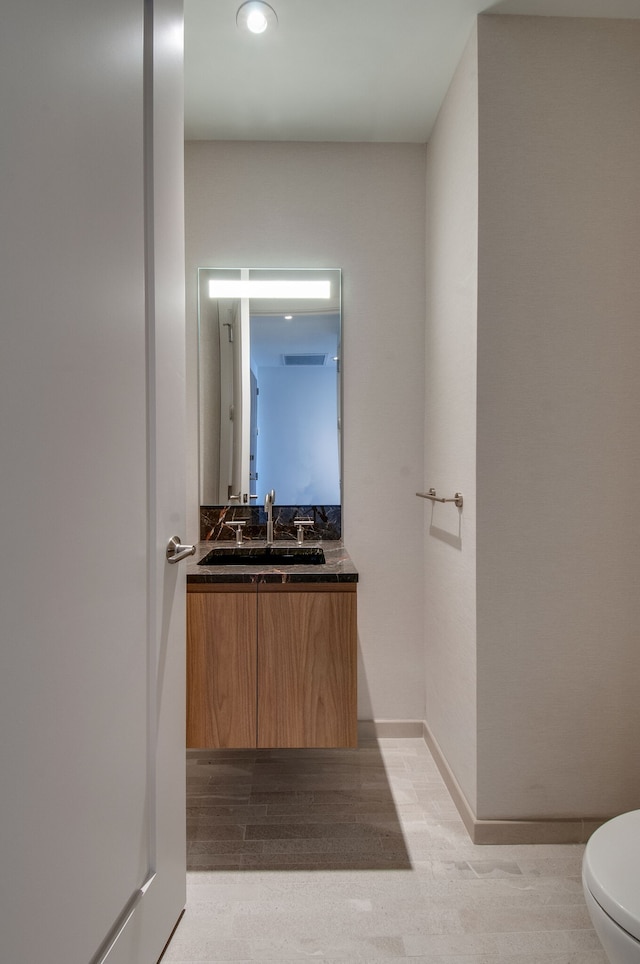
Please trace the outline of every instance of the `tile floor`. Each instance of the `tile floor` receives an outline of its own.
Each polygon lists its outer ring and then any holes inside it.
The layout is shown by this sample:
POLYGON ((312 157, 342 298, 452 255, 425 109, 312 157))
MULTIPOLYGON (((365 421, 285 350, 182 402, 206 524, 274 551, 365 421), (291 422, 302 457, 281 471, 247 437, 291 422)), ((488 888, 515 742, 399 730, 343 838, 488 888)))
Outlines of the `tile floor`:
POLYGON ((581 845, 473 846, 425 744, 416 738, 365 743, 354 751, 199 751, 188 758, 188 897, 186 911, 161 964, 220 962, 299 962, 312 960, 430 964, 607 964, 585 910, 580 879, 581 845))

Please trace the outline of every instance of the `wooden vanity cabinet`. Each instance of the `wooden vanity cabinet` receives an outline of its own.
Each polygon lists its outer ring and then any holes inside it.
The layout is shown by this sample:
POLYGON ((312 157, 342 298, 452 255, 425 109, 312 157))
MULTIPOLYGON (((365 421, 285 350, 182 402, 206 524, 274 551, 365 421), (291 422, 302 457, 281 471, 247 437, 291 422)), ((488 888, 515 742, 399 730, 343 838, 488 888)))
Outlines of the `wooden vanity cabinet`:
POLYGON ((356 583, 300 584, 262 583, 255 585, 187 584, 187 747, 352 747, 357 745, 357 672, 356 583))
POLYGON ((356 745, 356 601, 355 584, 265 584, 260 585, 258 593, 258 747, 343 747, 356 745))
POLYGON ((257 598, 255 591, 249 593, 243 585, 187 584, 187 747, 256 747, 257 598))

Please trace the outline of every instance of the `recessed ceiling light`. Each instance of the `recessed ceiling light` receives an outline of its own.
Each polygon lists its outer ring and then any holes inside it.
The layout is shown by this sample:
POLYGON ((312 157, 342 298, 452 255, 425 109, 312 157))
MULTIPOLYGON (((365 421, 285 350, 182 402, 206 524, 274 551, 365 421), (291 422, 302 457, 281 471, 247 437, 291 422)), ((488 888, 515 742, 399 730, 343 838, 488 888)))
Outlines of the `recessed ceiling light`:
POLYGON ((249 0, 240 6, 237 12, 236 21, 239 28, 245 31, 255 34, 260 34, 264 32, 269 28, 277 26, 278 20, 274 9, 267 3, 262 0, 249 0))

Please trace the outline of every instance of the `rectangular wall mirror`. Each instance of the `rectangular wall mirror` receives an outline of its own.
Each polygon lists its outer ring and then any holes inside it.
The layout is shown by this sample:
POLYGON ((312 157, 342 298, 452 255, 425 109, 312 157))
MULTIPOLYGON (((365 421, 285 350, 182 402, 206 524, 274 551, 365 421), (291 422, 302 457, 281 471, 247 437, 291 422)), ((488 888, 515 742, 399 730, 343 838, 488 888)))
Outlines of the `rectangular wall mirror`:
POLYGON ((263 505, 266 493, 274 488, 278 505, 341 505, 341 273, 339 269, 234 269, 200 268, 198 274, 199 296, 199 377, 200 505, 263 505))

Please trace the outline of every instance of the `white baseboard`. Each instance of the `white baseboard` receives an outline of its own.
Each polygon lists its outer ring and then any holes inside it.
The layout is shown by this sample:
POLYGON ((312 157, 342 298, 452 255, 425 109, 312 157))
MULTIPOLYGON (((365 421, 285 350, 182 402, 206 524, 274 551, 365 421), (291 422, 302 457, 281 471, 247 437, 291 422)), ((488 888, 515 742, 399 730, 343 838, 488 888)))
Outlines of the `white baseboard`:
POLYGON ((393 738, 421 738, 429 749, 473 843, 480 845, 490 845, 559 843, 584 843, 595 830, 614 815, 603 817, 548 818, 523 820, 517 819, 486 820, 477 818, 449 765, 437 741, 425 721, 413 720, 367 720, 358 722, 358 733, 361 740, 393 738))
POLYGON ((360 740, 365 739, 369 740, 379 738, 391 739, 414 738, 423 738, 423 722, 419 720, 358 720, 358 736, 360 740))

